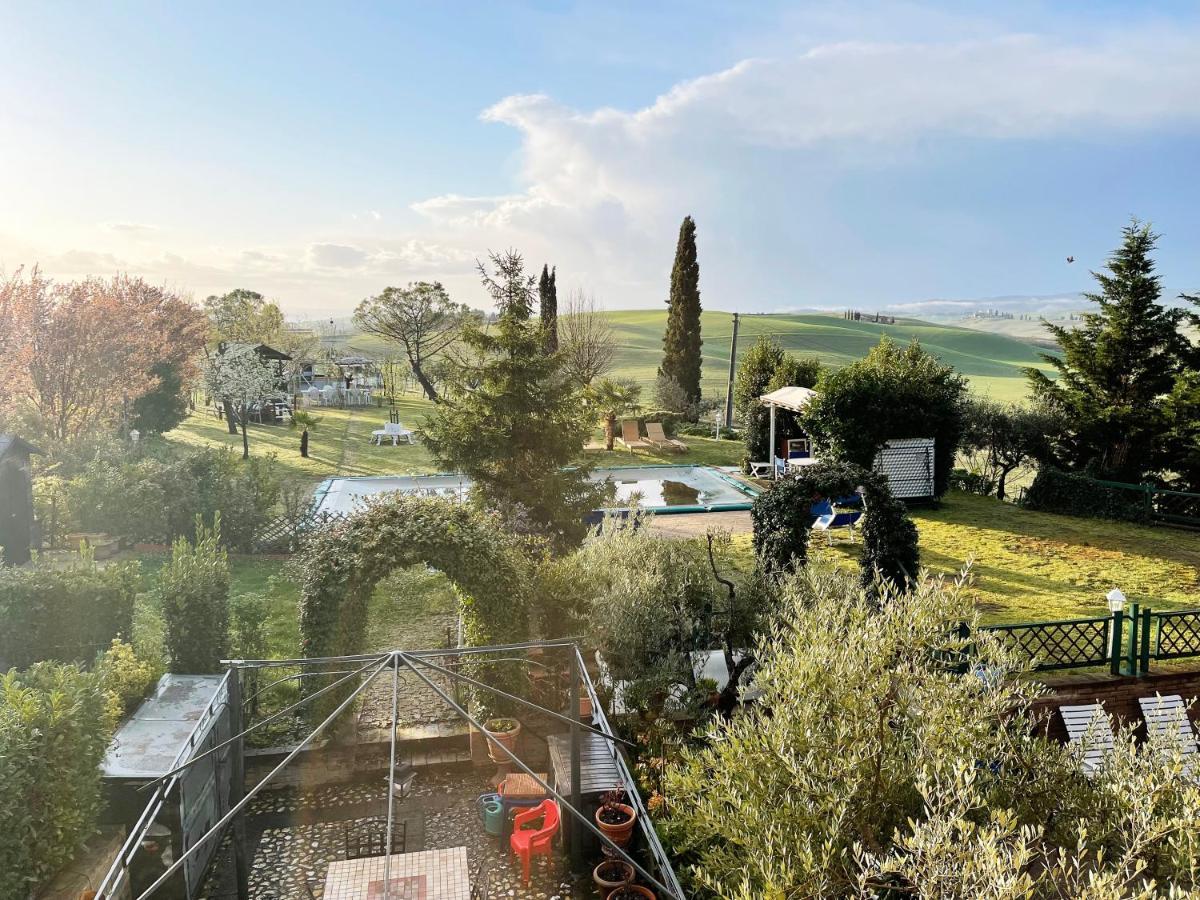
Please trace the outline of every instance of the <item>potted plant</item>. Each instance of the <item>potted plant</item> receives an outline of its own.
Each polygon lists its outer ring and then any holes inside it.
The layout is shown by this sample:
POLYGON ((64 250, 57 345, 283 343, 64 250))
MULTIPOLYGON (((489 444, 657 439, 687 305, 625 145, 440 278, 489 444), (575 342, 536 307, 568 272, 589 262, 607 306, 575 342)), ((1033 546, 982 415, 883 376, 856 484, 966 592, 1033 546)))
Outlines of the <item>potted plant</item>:
POLYGON ((629 884, 625 884, 615 889, 607 895, 607 900, 655 900, 656 894, 648 888, 639 885, 629 884))
POLYGON ((634 879, 635 871, 632 865, 625 861, 616 859, 605 859, 594 868, 593 873, 594 882, 601 890, 603 894, 630 883, 634 879))
POLYGON ((579 696, 579 717, 585 719, 590 719, 593 715, 594 710, 592 701, 590 696, 585 688, 581 688, 579 696))
MULTIPOLYGON (((515 719, 507 717, 495 717, 484 721, 484 730, 489 736, 494 738, 507 749, 514 752, 517 739, 521 731, 521 723, 515 719)), ((508 763, 512 760, 499 749, 493 741, 488 740, 488 752, 491 760, 499 764, 508 763)))
POLYGON ((636 819, 636 809, 624 802, 625 796, 623 789, 618 785, 601 796, 601 804, 594 816, 597 825, 609 840, 620 847, 624 847, 630 840, 636 819))

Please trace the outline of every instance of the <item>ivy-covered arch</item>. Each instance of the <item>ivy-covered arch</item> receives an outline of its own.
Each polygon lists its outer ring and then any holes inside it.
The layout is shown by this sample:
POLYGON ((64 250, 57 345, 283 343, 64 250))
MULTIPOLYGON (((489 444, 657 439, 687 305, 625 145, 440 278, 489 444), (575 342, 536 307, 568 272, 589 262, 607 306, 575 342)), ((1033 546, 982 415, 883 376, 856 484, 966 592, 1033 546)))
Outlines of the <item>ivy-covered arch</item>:
POLYGON ((377 584, 392 571, 421 562, 445 574, 454 585, 462 604, 467 643, 472 645, 499 644, 528 638, 528 594, 532 578, 531 565, 497 519, 470 506, 436 498, 390 495, 369 503, 362 511, 310 541, 305 550, 300 603, 301 654, 309 658, 363 653, 369 600, 377 584))
POLYGON ((774 573, 790 571, 806 565, 808 541, 813 521, 811 505, 822 499, 835 499, 851 495, 861 488, 864 511, 862 523, 863 549, 859 562, 863 584, 870 584, 876 571, 900 587, 908 587, 915 579, 920 565, 917 531, 903 503, 894 498, 883 475, 854 464, 842 462, 824 462, 790 471, 758 497, 752 507, 753 539, 756 555, 765 571, 774 573))

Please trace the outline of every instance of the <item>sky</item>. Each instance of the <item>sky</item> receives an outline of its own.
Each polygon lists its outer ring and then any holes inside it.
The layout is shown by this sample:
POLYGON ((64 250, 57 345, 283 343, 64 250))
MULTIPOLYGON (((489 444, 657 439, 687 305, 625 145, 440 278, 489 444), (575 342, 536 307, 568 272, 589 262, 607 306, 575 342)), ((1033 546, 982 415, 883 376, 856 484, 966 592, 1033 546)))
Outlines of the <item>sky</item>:
POLYGON ((384 286, 439 279, 459 302, 486 305, 474 268, 491 251, 517 248, 532 267, 557 266, 559 293, 582 289, 608 308, 654 308, 666 299, 679 222, 687 214, 697 221, 702 300, 706 308, 758 312, 814 308, 907 309, 930 299, 1065 294, 1086 289, 1132 215, 1151 221, 1160 234, 1159 267, 1170 290, 1200 290, 1200 6, 1191 2, 821 3, 604 2, 412 3, 83 3, 0 0, 0 273, 35 265, 58 280, 126 271, 199 298, 244 286, 277 300, 292 318, 343 316, 384 286))

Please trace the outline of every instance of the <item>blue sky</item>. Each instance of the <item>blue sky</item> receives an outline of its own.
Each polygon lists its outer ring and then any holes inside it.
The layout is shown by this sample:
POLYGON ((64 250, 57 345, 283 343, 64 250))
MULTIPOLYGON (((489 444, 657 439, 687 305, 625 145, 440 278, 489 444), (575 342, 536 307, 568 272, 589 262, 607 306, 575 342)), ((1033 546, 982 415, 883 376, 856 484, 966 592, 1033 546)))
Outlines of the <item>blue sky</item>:
POLYGON ((664 300, 678 221, 690 212, 698 221, 703 299, 707 307, 759 311, 812 307, 904 305, 928 299, 1065 293, 1084 289, 1131 213, 1151 220, 1162 234, 1160 268, 1171 289, 1200 290, 1200 13, 1192 3, 845 4, 571 3, 315 5, 309 4, 7 3, 0 6, 0 270, 38 263, 55 278, 128 270, 201 297, 242 285, 276 298, 294 315, 342 315, 385 285, 439 278, 465 303, 485 302, 471 268, 490 249, 517 247, 533 262, 558 264, 563 288, 585 290, 609 308, 653 307, 664 300))

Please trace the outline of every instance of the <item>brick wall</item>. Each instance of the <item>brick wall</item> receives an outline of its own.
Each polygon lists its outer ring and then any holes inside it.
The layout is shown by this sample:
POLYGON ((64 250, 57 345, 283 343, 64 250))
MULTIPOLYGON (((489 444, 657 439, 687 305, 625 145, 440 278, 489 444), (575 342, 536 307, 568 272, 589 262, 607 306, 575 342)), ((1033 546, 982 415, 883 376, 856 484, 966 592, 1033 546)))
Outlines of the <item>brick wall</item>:
MULTIPOLYGON (((1141 714, 1137 698, 1176 694, 1181 695, 1185 702, 1200 696, 1200 670, 1149 674, 1141 677, 1121 676, 1046 676, 1042 680, 1052 692, 1034 705, 1038 710, 1050 713, 1049 723, 1051 736, 1065 741, 1067 737, 1060 715, 1055 714, 1058 706, 1101 702, 1108 713, 1126 722, 1141 726, 1141 714)), ((1194 724, 1200 724, 1200 709, 1194 707, 1189 711, 1194 724)))

